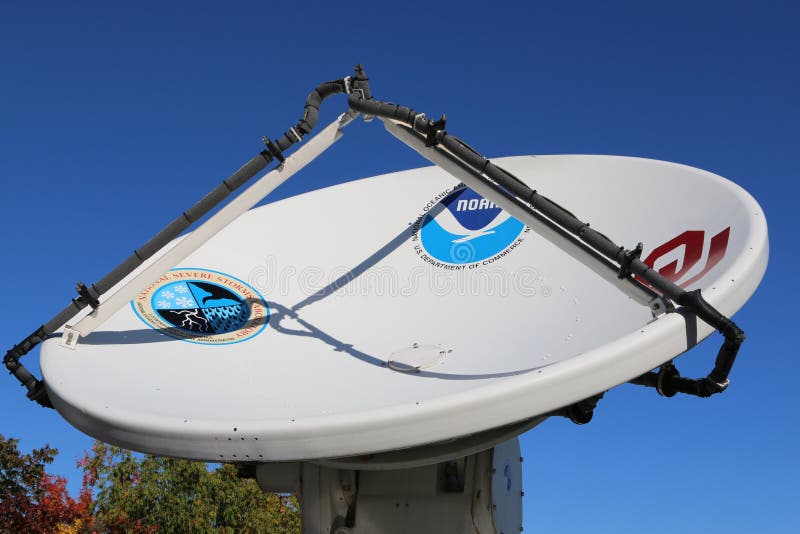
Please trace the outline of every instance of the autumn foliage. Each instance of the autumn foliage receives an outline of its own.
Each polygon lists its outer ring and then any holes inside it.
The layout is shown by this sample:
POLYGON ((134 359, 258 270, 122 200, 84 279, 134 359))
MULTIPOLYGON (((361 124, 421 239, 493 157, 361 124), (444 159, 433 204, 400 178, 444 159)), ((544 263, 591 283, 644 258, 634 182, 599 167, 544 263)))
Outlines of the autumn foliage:
POLYGON ((78 463, 83 472, 82 486, 77 498, 69 496, 64 478, 47 474, 45 466, 53 461, 57 451, 47 446, 27 454, 20 454, 17 440, 0 436, 0 533, 42 532, 64 534, 79 533, 230 532, 300 533, 299 507, 295 497, 262 493, 254 481, 240 478, 234 465, 223 465, 211 471, 205 463, 136 454, 97 442, 78 463))
POLYGON ((57 451, 47 446, 41 449, 35 449, 29 454, 20 454, 17 446, 18 440, 5 438, 0 434, 0 532, 57 532, 63 527, 78 525, 91 526, 91 511, 92 497, 89 487, 84 487, 77 499, 73 499, 66 491, 66 479, 46 473, 45 466, 53 461, 57 451))

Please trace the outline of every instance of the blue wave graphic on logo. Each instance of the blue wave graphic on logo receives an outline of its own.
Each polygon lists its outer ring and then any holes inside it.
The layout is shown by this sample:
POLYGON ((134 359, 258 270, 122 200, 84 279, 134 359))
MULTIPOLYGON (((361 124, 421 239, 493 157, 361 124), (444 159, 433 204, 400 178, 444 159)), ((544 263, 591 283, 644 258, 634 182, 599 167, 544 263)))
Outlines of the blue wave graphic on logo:
POLYGON ((250 314, 250 310, 247 304, 226 288, 214 283, 198 281, 178 281, 167 285, 157 291, 153 296, 151 305, 164 320, 178 328, 198 334, 220 334, 236 331, 244 326, 250 314))
POLYGON ((521 222, 511 217, 495 204, 467 187, 452 192, 440 202, 443 208, 435 217, 428 215, 423 220, 420 235, 422 245, 430 255, 440 261, 453 264, 465 264, 483 260, 492 257, 505 249, 515 241, 525 227, 521 222))

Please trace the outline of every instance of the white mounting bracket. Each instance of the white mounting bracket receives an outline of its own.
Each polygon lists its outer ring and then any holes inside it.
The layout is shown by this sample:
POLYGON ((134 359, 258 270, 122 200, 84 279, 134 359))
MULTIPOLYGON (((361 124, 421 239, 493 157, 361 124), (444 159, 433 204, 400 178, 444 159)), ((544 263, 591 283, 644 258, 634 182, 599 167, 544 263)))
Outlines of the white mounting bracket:
POLYGON ((65 325, 60 341, 60 346, 73 350, 75 349, 77 345, 80 338, 80 333, 69 325, 65 325))
POLYGON ((443 462, 400 469, 343 469, 307 462, 260 464, 256 467, 256 479, 264 492, 297 493, 301 502, 303 534, 363 534, 379 532, 383 534, 461 534, 514 533, 522 531, 522 461, 518 439, 514 438, 488 450, 443 462))

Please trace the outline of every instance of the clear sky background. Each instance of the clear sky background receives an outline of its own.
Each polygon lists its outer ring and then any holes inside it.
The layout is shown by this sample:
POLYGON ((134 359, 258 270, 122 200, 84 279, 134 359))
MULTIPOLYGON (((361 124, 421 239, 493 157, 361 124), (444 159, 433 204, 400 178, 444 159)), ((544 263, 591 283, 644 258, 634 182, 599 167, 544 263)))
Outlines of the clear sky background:
MULTIPOLYGON (((365 64, 375 95, 434 115, 448 114, 448 129, 489 156, 565 153, 616 154, 664 159, 707 169, 739 183, 761 203, 770 226, 771 258, 764 282, 735 319, 748 333, 727 393, 711 399, 661 398, 651 391, 624 384, 608 393, 588 426, 552 419, 523 436, 525 532, 794 532, 798 499, 797 330, 796 222, 800 77, 800 10, 797 2, 571 2, 456 2, 258 2, 4 2, 0 7, 0 276, 3 294, 2 345, 8 349, 65 305, 77 280, 94 281, 259 150, 261 135, 275 137, 299 118, 307 92, 322 81, 348 75, 356 62, 365 64)), ((350 125, 342 142, 278 191, 276 198, 371 175, 427 164, 374 123, 350 125)), ((0 433, 20 438, 24 451, 49 443, 61 451, 53 470, 68 477, 73 491, 81 483, 74 462, 92 442, 51 411, 32 404, 11 376, 0 380, 0 433)), ((679 360, 683 372, 700 375, 708 371, 721 339, 718 335, 679 360)), ((330 120, 346 106, 343 97, 327 100, 321 121, 330 120)), ((656 202, 653 211, 681 209, 656 202)), ((35 354, 26 361, 37 370, 35 354)))

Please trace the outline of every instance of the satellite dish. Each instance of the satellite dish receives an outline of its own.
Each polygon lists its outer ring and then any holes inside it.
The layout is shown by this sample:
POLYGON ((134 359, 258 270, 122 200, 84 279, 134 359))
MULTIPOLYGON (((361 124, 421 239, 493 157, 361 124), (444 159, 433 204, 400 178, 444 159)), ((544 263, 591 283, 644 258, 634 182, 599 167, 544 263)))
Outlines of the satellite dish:
MULTIPOLYGON (((277 461, 331 459, 429 447, 443 458, 442 443, 452 439, 462 451, 474 446, 467 438, 485 433, 487 443, 509 438, 499 428, 529 428, 546 415, 646 373, 694 346, 713 330, 687 313, 653 314, 508 213, 439 168, 428 167, 354 181, 265 205, 238 218, 74 346, 52 336, 41 347, 41 365, 50 401, 71 424, 98 439, 138 451, 210 461, 277 461)), ((624 244, 644 241, 642 260, 685 289, 702 288, 705 299, 726 316, 735 313, 753 293, 767 267, 767 226, 760 207, 742 188, 712 173, 667 162, 611 156, 524 156, 493 160, 624 244)), ((180 243, 184 235, 141 266, 141 270, 180 243)))

